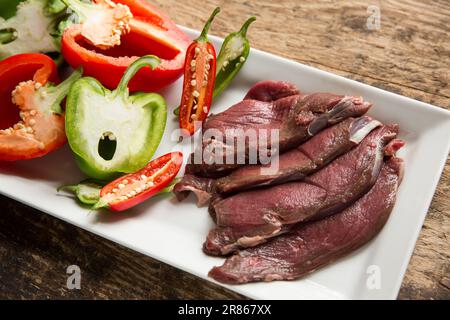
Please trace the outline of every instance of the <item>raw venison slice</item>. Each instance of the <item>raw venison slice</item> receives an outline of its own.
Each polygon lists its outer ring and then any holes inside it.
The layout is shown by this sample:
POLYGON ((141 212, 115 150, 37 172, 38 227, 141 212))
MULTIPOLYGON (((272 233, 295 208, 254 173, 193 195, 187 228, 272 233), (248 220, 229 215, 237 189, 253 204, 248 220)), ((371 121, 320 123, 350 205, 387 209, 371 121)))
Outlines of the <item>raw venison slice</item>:
POLYGON ((213 268, 208 275, 221 283, 236 284, 259 281, 290 280, 299 278, 351 253, 368 242, 378 234, 387 221, 395 203, 397 190, 402 178, 403 168, 403 160, 396 158, 391 158, 384 166, 373 188, 361 198, 342 212, 318 221, 297 225, 288 233, 276 238, 269 242, 260 246, 244 250, 227 259, 222 266, 213 268))
POLYGON ((229 175, 219 179, 215 183, 215 191, 220 194, 227 194, 257 187, 281 184, 287 182, 300 180, 311 173, 320 169, 339 156, 347 152, 355 146, 376 127, 381 126, 381 123, 367 116, 359 118, 349 118, 340 123, 333 126, 322 131, 312 138, 299 146, 280 155, 278 159, 278 170, 271 174, 264 173, 270 169, 271 165, 251 165, 240 168, 234 171, 229 175))
MULTIPOLYGON (((248 164, 256 164, 260 162, 252 163, 252 155, 257 155, 260 149, 266 149, 273 154, 277 152, 281 153, 298 145, 316 134, 326 127, 340 122, 350 117, 357 117, 366 113, 372 104, 363 101, 362 98, 345 96, 327 93, 315 93, 308 95, 301 95, 297 94, 286 96, 271 92, 267 87, 272 88, 276 85, 272 83, 257 89, 252 89, 259 92, 254 94, 250 89, 250 96, 256 95, 260 99, 269 99, 283 97, 273 101, 264 101, 248 99, 242 101, 223 112, 209 117, 203 126, 201 149, 197 152, 201 157, 192 155, 190 163, 186 167, 186 173, 215 178, 227 175, 231 171, 248 164), (277 141, 279 142, 277 146, 272 146, 273 129, 278 133, 277 141), (243 149, 239 148, 236 142, 242 140, 246 143, 243 149), (262 97, 261 88, 266 88, 268 97, 262 97), (263 140, 263 133, 267 134, 263 140), (214 134, 204 134, 209 132, 214 134)), ((296 92, 290 89, 285 94, 296 92)))
POLYGON ((339 156, 345 153, 362 141, 364 137, 382 123, 367 116, 359 118, 350 118, 322 131, 298 147, 280 155, 278 159, 278 170, 271 174, 261 170, 268 169, 271 165, 251 165, 240 168, 225 177, 216 180, 189 175, 185 175, 181 181, 175 186, 174 191, 179 201, 187 197, 191 191, 198 197, 197 206, 206 205, 214 193, 225 194, 235 193, 247 189, 263 186, 274 185, 292 181, 300 180, 311 173, 320 169, 339 156))
POLYGON ((181 180, 174 187, 173 191, 179 201, 184 200, 191 192, 194 193, 197 199, 197 206, 201 207, 207 205, 213 196, 215 192, 215 180, 210 178, 198 177, 194 175, 185 174, 181 180))
POLYGON ((293 224, 304 221, 319 219, 338 212, 355 201, 372 187, 378 176, 383 162, 384 148, 396 137, 398 130, 397 124, 379 128, 373 131, 355 148, 337 159, 321 170, 299 182, 292 182, 259 190, 254 190, 243 192, 227 198, 213 202, 210 207, 212 216, 216 218, 217 228, 211 230, 204 245, 204 252, 214 255, 227 254, 240 248, 255 246, 286 231, 293 224))
POLYGON ((262 81, 255 84, 248 92, 244 98, 244 100, 255 100, 262 101, 266 102, 275 101, 282 98, 294 95, 299 95, 300 93, 295 85, 287 82, 281 81, 275 81, 270 80, 266 81, 262 81))

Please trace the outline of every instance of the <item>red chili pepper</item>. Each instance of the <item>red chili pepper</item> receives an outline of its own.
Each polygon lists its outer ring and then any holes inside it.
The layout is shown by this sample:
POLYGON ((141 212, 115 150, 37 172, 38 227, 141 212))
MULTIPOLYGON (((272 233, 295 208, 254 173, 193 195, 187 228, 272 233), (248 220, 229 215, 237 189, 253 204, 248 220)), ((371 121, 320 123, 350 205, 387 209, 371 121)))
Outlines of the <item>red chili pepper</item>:
MULTIPOLYGON (((129 84, 130 91, 142 91, 149 92, 159 90, 177 80, 182 74, 184 61, 189 39, 172 21, 145 0, 113 0, 113 2, 128 6, 133 16, 129 22, 129 32, 122 35, 120 45, 107 49, 101 49, 90 44, 82 34, 83 28, 81 24, 74 25, 65 30, 62 39, 62 52, 65 59, 74 69, 83 66, 84 74, 95 78, 111 89, 116 88, 125 71, 130 64, 142 56, 150 54, 158 56, 161 60, 161 64, 154 70, 148 67, 141 69, 129 84)), ((91 30, 90 34, 96 34, 91 30)))
POLYGON ((207 117, 212 103, 216 72, 216 54, 214 46, 209 42, 207 37, 210 26, 215 16, 220 12, 220 8, 216 8, 207 22, 199 38, 194 41, 189 47, 187 51, 185 65, 183 91, 180 107, 180 128, 185 129, 191 135, 195 132, 194 121, 204 121, 207 117))
POLYGON ((176 176, 181 167, 183 158, 182 153, 178 152, 173 152, 160 157, 150 162, 146 167, 135 173, 126 175, 114 181, 103 187, 100 193, 100 200, 92 209, 98 209, 103 207, 107 207, 113 211, 123 211, 141 203, 153 196, 166 187, 176 176))
MULTIPOLYGON (((42 54, 19 54, 0 61, 0 160, 14 161, 39 157, 51 152, 65 143, 66 139, 64 128, 64 117, 60 105, 69 90, 69 86, 75 79, 75 74, 58 86, 52 85, 59 82, 56 65, 52 59, 42 54)), ((77 72, 78 78, 82 72, 77 72)))

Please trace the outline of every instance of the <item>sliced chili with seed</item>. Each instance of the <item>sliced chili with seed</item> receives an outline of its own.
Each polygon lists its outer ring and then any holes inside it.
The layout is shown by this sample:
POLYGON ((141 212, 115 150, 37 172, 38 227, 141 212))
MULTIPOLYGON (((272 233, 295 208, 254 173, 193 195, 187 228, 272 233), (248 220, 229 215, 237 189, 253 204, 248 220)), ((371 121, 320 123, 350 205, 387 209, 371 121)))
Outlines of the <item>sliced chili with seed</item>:
POLYGON ((179 172, 183 161, 182 153, 178 152, 172 152, 156 159, 150 162, 147 166, 135 173, 126 175, 120 178, 115 180, 103 187, 100 193, 100 199, 92 209, 99 209, 105 207, 113 211, 124 211, 141 203, 155 195, 171 183, 179 172))
POLYGON ((188 47, 185 64, 183 91, 180 107, 180 128, 186 130, 191 136, 195 130, 194 125, 196 121, 204 121, 207 117, 212 103, 216 72, 216 53, 213 44, 208 41, 208 31, 215 16, 220 12, 220 8, 216 8, 208 20, 200 36, 188 47))

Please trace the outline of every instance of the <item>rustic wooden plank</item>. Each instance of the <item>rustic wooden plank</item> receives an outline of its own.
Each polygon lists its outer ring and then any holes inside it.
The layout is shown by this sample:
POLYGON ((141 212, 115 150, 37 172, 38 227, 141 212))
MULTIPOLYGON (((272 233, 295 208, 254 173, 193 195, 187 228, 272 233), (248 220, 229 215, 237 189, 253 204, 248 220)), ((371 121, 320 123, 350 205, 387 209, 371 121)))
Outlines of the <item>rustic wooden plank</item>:
POLYGON ((0 299, 8 298, 21 299, 154 299, 202 299, 206 298, 229 299, 244 298, 239 295, 136 252, 111 242, 0 195, 0 259, 2 263, 0 269, 0 299), (71 265, 78 265, 81 270, 81 290, 69 290, 66 285, 67 279, 66 268, 71 265))
POLYGON ((412 257, 405 276, 399 296, 400 299, 450 299, 450 201, 449 197, 450 193, 450 160, 448 160, 446 166, 430 208, 412 257))
POLYGON ((273 1, 210 1, 206 4, 199 1, 193 1, 191 6, 187 7, 174 0, 153 1, 172 15, 177 23, 200 30, 206 18, 215 6, 220 5, 223 9, 212 28, 212 33, 221 36, 225 36, 239 27, 248 16, 255 15, 258 21, 252 25, 249 37, 254 47, 310 65, 346 76, 350 74, 357 78, 365 78, 367 83, 392 88, 408 96, 447 108, 450 95, 449 79, 450 49, 450 36, 448 20, 450 8, 447 1, 418 1, 414 0, 392 1, 297 1, 293 0, 273 1), (368 17, 367 8, 371 4, 378 4, 381 11, 381 29, 373 31, 367 30, 366 23, 368 17))
MULTIPOLYGON (((254 47, 359 81, 449 109, 450 88, 448 84, 450 75, 450 26, 448 22, 450 7, 447 0, 326 1, 265 0, 255 1, 192 1, 155 0, 155 4, 164 9, 177 23, 199 29, 215 6, 220 5, 223 9, 213 26, 212 33, 221 36, 237 29, 248 16, 255 15, 258 20, 252 27, 249 36, 254 47), (373 3, 381 8, 381 29, 374 31, 366 29, 367 7, 373 3)), ((0 262, 0 298, 123 298, 127 299, 144 298, 243 298, 238 295, 166 265, 33 210, 12 200, 0 196, 0 262), (81 266, 83 277, 81 291, 67 291, 65 268, 72 263, 81 266)), ((450 164, 448 161, 409 266, 399 297, 401 299, 450 299, 450 294, 450 208, 449 192, 450 186, 450 164)))

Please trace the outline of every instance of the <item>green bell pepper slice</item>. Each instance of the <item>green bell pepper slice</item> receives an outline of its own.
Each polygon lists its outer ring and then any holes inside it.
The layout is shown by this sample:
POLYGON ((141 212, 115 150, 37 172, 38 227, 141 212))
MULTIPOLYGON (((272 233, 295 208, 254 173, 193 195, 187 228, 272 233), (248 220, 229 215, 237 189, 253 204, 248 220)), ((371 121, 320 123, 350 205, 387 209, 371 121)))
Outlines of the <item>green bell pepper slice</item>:
POLYGON ((155 93, 139 93, 129 94, 128 83, 141 68, 149 65, 153 70, 160 62, 159 58, 154 56, 145 56, 130 64, 116 90, 110 91, 94 78, 85 77, 74 83, 67 97, 66 110, 66 132, 69 144, 75 155, 75 159, 81 171, 90 177, 102 180, 110 180, 118 176, 122 173, 132 173, 142 168, 150 161, 160 142, 164 132, 167 116, 167 110, 166 103, 163 97, 155 93))

